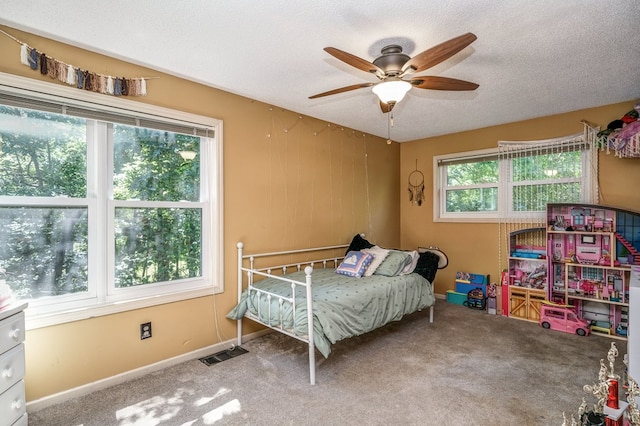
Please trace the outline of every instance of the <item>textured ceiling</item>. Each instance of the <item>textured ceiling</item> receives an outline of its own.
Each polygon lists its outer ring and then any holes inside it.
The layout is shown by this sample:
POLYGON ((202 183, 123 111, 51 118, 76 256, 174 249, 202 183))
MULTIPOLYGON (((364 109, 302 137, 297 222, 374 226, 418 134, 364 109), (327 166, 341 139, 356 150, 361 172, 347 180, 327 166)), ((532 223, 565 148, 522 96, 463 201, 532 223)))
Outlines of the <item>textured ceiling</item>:
POLYGON ((468 31, 479 38, 460 53, 419 75, 439 75, 475 82, 481 86, 473 92, 447 92, 413 89, 394 110, 393 141, 407 141, 640 98, 640 2, 636 0, 449 0, 360 1, 336 0, 311 1, 117 0, 14 1, 0 0, 0 23, 182 77, 276 106, 386 138, 388 130, 386 118, 369 87, 309 101, 309 95, 354 84, 378 81, 371 75, 346 65, 322 50, 329 45, 372 62, 382 47, 392 43, 400 44, 409 57, 468 31))

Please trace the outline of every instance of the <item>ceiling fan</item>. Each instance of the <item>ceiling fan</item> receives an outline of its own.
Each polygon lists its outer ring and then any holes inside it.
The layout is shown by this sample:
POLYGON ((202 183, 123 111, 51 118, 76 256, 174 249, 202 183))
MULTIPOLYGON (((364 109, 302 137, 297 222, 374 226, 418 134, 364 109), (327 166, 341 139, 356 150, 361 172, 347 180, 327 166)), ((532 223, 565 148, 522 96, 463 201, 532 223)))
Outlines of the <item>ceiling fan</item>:
POLYGON ((381 55, 371 62, 333 47, 326 47, 324 50, 341 61, 360 70, 374 74, 381 81, 377 83, 360 83, 317 94, 309 97, 311 99, 337 94, 361 88, 373 86, 372 91, 378 96, 382 112, 386 113, 391 111, 396 104, 402 100, 407 92, 413 87, 422 89, 460 91, 470 91, 480 87, 475 83, 446 77, 430 76, 414 76, 408 79, 403 78, 413 74, 418 73, 433 67, 458 53, 478 38, 473 33, 467 33, 451 39, 411 57, 402 52, 402 47, 398 45, 390 45, 381 49, 381 55))

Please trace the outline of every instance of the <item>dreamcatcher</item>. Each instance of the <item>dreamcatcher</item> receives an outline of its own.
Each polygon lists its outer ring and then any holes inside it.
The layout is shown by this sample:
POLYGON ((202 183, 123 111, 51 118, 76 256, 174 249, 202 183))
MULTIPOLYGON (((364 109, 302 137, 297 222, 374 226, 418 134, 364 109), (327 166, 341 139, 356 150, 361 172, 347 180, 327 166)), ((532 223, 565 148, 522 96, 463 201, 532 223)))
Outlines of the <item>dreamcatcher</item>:
POLYGON ((417 159, 416 162, 416 169, 410 173, 408 179, 408 183, 409 201, 419 206, 421 206, 424 201, 425 196, 424 195, 424 176, 422 172, 417 169, 417 159))

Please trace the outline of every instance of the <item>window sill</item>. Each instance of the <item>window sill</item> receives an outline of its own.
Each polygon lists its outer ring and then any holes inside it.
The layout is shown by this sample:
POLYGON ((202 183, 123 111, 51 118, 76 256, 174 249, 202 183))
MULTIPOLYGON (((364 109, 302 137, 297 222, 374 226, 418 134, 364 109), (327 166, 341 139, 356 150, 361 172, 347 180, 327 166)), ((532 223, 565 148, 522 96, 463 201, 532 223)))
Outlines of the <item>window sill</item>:
POLYGON ((62 312, 31 314, 29 308, 26 309, 25 314, 26 330, 32 330, 71 322, 80 321, 101 316, 114 314, 139 309, 196 298, 212 295, 220 291, 211 287, 206 288, 177 293, 156 296, 144 297, 138 299, 116 302, 97 304, 86 308, 72 309, 62 312))
POLYGON ((496 217, 484 217, 472 218, 468 217, 464 218, 460 217, 438 217, 434 218, 433 222, 450 223, 499 223, 500 219, 496 217))

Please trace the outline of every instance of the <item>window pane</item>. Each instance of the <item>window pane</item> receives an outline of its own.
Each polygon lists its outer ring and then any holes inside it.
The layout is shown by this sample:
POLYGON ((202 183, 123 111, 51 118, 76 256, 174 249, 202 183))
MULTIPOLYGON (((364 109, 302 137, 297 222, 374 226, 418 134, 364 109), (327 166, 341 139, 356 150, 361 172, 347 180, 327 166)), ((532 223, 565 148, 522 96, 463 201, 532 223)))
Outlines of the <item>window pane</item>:
POLYGON ((446 212, 468 212, 497 211, 498 190, 495 186, 491 188, 481 188, 461 190, 446 190, 446 212))
POLYGON ((184 159, 181 154, 186 152, 199 153, 200 145, 200 137, 143 128, 121 125, 114 125, 114 165, 113 192, 115 200, 172 201, 200 201, 200 159, 198 154, 192 159, 184 159))
POLYGON ((546 211, 546 203, 561 202, 581 202, 581 182, 574 182, 572 183, 559 183, 532 185, 521 185, 513 187, 513 210, 521 212, 530 211, 546 211))
POLYGON ((115 212, 115 287, 119 288, 196 277, 201 276, 201 232, 202 226, 201 209, 173 208, 117 208, 115 212))
POLYGON ((32 299, 45 296, 62 295, 87 291, 88 273, 88 214, 86 208, 51 208, 1 207, 0 212, 0 260, 2 268, 5 272, 7 284, 11 287, 16 297, 20 299, 32 299))
POLYGON ((474 162, 451 165, 447 165, 447 186, 459 186, 474 185, 486 183, 494 183, 498 182, 498 163, 496 159, 492 161, 474 162))
POLYGON ((512 173, 514 185, 512 189, 512 211, 517 212, 545 212, 546 204, 552 202, 581 202, 582 153, 578 151, 568 151, 566 152, 552 152, 545 154, 517 157, 512 159, 512 173))
POLYGON ((559 152, 540 155, 521 157, 517 157, 513 159, 513 182, 554 179, 573 178, 580 179, 582 164, 580 151, 570 151, 568 152, 559 152))
POLYGON ((82 198, 86 197, 86 120, 58 114, 4 106, 0 105, 0 195, 11 196, 35 196, 48 197, 65 196, 82 198))

